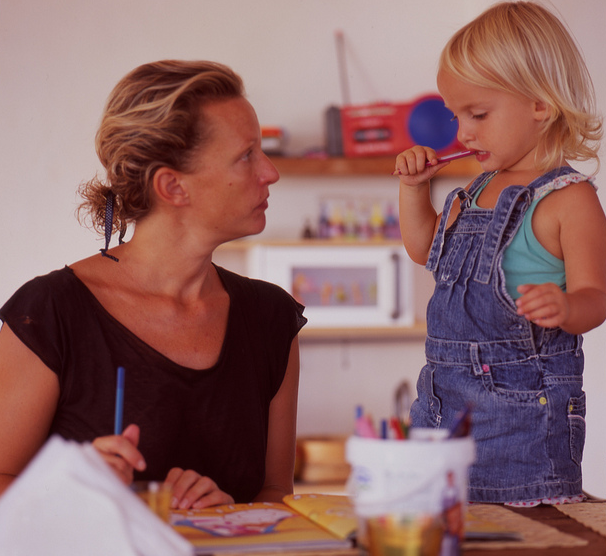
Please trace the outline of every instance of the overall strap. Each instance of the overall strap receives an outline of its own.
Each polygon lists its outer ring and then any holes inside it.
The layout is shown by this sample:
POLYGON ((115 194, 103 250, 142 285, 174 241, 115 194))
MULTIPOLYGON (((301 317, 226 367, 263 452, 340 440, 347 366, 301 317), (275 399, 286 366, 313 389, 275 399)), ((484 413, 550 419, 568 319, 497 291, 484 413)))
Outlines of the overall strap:
POLYGON ((566 166, 553 169, 534 180, 526 186, 514 185, 508 187, 501 193, 495 207, 492 220, 488 227, 480 254, 479 264, 474 279, 482 284, 488 284, 495 266, 499 254, 515 234, 522 222, 524 215, 530 206, 533 199, 541 195, 542 190, 560 187, 559 182, 566 183, 585 181, 587 178, 570 167, 566 166))
POLYGON ((459 187, 450 192, 447 197, 444 206, 439 226, 433 241, 428 260, 425 267, 428 271, 433 272, 437 269, 438 263, 443 251, 446 227, 454 201, 456 195, 459 198, 461 211, 470 207, 473 195, 485 182, 490 180, 496 172, 490 173, 483 173, 476 178, 467 192, 464 188, 459 187))
POLYGON ((527 186, 510 186, 501 192, 494 210, 491 221, 486 231, 483 244, 479 254, 479 262, 474 279, 482 284, 488 284, 497 261, 501 246, 508 242, 520 225, 524 214, 531 204, 533 193, 527 186))
POLYGON ((582 174, 568 166, 556 168, 546 173, 529 184, 528 187, 533 190, 534 195, 533 199, 539 199, 554 190, 560 189, 572 183, 578 183, 583 181, 587 181, 596 189, 595 181, 593 177, 582 174))

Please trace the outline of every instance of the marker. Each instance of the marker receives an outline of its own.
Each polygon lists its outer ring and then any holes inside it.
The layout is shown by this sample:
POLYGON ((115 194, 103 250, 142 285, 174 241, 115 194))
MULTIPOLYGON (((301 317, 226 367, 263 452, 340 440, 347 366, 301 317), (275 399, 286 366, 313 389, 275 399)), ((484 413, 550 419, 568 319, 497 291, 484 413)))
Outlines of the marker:
POLYGON ((400 421, 395 417, 391 417, 389 424, 393 434, 393 438, 397 440, 405 440, 406 436, 400 421))
MULTIPOLYGON (((479 151, 471 150, 465 150, 467 151, 462 151, 443 156, 437 158, 437 163, 448 162, 473 155, 474 155, 479 151)), ((431 167, 432 165, 430 161, 426 161, 426 167, 431 167)), ((398 171, 394 171, 391 175, 399 175, 402 174, 398 171)))
POLYGON ((355 427, 355 435, 365 438, 379 438, 375 430, 373 425, 372 418, 368 415, 363 415, 356 420, 355 427))
POLYGON ((123 411, 124 395, 125 368, 120 366, 117 370, 116 402, 115 407, 115 413, 114 434, 119 436, 122 432, 123 411))
POLYGON ((385 440, 389 438, 388 429, 388 422, 386 419, 382 419, 380 423, 380 438, 385 440))
POLYGON ((471 416, 472 408, 469 404, 455 417, 455 421, 450 430, 447 438, 460 438, 464 437, 469 436, 471 429, 471 416))

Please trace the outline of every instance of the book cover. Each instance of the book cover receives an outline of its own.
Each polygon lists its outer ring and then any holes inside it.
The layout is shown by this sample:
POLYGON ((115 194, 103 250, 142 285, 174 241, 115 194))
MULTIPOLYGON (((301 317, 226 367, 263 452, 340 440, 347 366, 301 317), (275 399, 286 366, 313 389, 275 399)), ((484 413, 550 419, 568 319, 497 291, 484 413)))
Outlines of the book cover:
POLYGON ((355 539, 358 523, 351 500, 346 495, 316 494, 294 494, 284 497, 284 503, 320 526, 342 539, 355 539))
POLYGON ((198 510, 181 510, 171 512, 170 523, 174 529, 194 545, 197 554, 244 551, 248 552, 261 551, 334 549, 351 548, 351 542, 340 538, 328 532, 285 504, 261 502, 257 503, 224 505, 198 510))

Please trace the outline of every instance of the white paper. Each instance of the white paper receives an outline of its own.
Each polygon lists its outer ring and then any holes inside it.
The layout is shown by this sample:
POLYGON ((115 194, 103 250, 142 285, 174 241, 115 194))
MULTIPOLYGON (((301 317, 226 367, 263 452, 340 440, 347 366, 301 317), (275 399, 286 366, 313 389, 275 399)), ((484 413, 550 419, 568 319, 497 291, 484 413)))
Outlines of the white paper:
POLYGON ((129 556, 192 556, 194 547, 154 514, 127 486, 123 484, 90 444, 79 444, 54 436, 45 445, 20 476, 0 498, 0 555, 5 556, 31 556, 37 554, 48 556, 106 556, 110 555, 129 556))

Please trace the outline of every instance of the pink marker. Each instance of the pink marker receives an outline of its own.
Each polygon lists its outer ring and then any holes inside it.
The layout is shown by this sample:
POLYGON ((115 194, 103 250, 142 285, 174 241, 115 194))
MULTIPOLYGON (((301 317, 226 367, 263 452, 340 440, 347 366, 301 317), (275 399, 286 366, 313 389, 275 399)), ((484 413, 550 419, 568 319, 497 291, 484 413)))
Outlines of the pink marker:
MULTIPOLYGON (((446 162, 473 155, 474 155, 478 152, 474 150, 468 150, 446 155, 437 159, 438 163, 446 162)), ((426 166, 430 166, 432 165, 430 161, 427 161, 426 166)))

